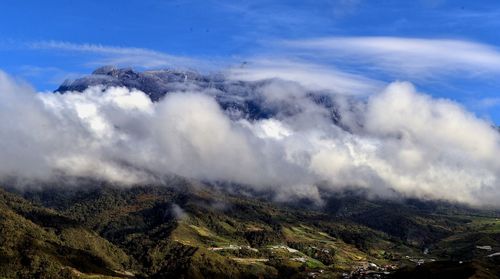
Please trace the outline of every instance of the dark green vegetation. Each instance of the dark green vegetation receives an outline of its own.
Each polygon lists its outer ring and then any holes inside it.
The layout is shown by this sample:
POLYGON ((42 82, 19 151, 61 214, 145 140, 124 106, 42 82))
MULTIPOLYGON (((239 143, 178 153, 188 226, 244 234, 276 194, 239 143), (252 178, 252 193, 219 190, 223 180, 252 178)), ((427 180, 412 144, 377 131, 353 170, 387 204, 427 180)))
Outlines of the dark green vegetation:
POLYGON ((500 250, 500 215, 492 211, 481 211, 447 204, 415 201, 371 201, 353 194, 331 197, 320 207, 303 201, 298 204, 277 204, 258 199, 229 194, 198 183, 178 179, 171 181, 171 186, 122 188, 107 186, 90 186, 82 188, 46 188, 21 192, 0 190, 0 277, 13 278, 110 278, 114 277, 195 278, 370 278, 376 275, 385 278, 500 278, 500 257, 486 257, 500 250))

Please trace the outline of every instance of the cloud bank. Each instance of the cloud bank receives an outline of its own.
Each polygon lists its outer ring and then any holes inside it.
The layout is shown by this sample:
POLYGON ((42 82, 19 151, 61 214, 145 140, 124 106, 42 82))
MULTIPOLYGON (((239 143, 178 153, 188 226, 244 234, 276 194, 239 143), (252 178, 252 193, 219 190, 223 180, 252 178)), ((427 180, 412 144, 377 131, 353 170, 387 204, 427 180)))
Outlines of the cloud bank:
POLYGON ((478 206, 497 206, 500 202, 500 134, 487 122, 476 117, 459 105, 449 100, 436 99, 418 92, 411 83, 395 82, 364 100, 332 94, 342 116, 341 123, 333 123, 328 110, 308 97, 308 90, 294 82, 280 81, 266 83, 257 91, 266 103, 279 107, 293 109, 266 119, 252 120, 243 118, 233 119, 226 114, 209 92, 202 90, 170 93, 158 102, 152 102, 144 92, 122 88, 91 87, 83 92, 68 92, 64 94, 40 93, 0 72, 0 174, 1 179, 15 178, 48 181, 63 176, 89 177, 126 185, 161 182, 163 178, 174 175, 209 181, 220 181, 245 185, 259 191, 272 191, 278 199, 285 200, 300 197, 322 200, 321 193, 340 191, 347 189, 362 189, 375 196, 388 197, 399 196, 462 202, 478 206))

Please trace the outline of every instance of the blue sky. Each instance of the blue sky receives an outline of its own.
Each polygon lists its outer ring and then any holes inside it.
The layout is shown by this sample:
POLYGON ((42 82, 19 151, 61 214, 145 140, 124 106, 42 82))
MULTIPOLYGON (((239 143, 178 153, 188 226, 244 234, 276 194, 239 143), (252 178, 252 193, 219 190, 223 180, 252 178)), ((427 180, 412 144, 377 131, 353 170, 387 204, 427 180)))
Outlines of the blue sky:
POLYGON ((150 0, 110 1, 35 1, 4 0, 0 2, 0 69, 16 77, 26 80, 39 90, 54 90, 64 79, 86 74, 101 64, 113 64, 141 69, 173 67, 184 67, 207 71, 236 67, 244 62, 251 64, 256 76, 279 74, 285 77, 304 78, 312 82, 331 79, 324 85, 345 84, 340 90, 367 91, 395 80, 407 80, 413 82, 419 90, 435 96, 456 100, 481 117, 500 124, 500 35, 500 2, 483 0, 474 1, 429 0, 403 1, 376 0, 228 1, 156 1, 150 0))

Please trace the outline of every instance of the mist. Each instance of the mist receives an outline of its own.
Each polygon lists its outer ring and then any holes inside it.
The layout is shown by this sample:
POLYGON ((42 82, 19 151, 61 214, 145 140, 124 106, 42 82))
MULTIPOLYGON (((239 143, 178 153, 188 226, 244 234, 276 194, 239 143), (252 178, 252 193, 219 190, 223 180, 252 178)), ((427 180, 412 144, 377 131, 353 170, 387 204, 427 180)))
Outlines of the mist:
POLYGON ((457 103, 444 99, 437 99, 420 92, 409 82, 394 82, 368 96, 329 95, 336 101, 341 117, 339 124, 332 122, 330 111, 308 97, 309 87, 285 79, 268 82, 258 90, 265 103, 284 110, 267 119, 232 118, 219 105, 209 90, 195 88, 187 92, 171 92, 158 102, 153 102, 144 92, 117 87, 91 87, 82 92, 51 93, 38 91, 0 71, 0 180, 16 178, 22 181, 56 181, 62 177, 87 177, 126 186, 162 182, 164 178, 174 175, 193 179, 241 184, 259 191, 275 192, 276 199, 287 201, 299 198, 306 198, 321 202, 323 192, 334 192, 357 188, 377 197, 407 197, 465 203, 474 206, 497 206, 500 202, 500 133, 487 121, 477 117, 457 103))

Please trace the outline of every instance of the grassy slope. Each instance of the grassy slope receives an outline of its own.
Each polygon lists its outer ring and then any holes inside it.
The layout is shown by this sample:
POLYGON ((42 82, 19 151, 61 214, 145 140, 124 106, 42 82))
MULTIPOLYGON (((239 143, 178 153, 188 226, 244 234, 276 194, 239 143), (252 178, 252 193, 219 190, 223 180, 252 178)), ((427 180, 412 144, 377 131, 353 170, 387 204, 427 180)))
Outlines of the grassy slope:
MULTIPOLYGON (((406 204, 384 201, 379 202, 347 198, 330 201, 322 210, 306 210, 268 203, 254 198, 245 198, 192 186, 186 181, 175 181, 175 188, 163 187, 140 187, 125 189, 106 187, 90 188, 86 190, 59 190, 25 193, 26 198, 51 209, 40 209, 44 214, 33 214, 32 210, 13 212, 19 218, 32 219, 38 234, 44 234, 42 238, 74 249, 87 252, 100 261, 99 270, 96 266, 85 269, 77 265, 72 266, 81 271, 112 275, 109 270, 128 270, 140 275, 162 278, 166 276, 185 278, 244 278, 307 277, 309 272, 316 272, 316 276, 328 278, 372 262, 380 266, 390 264, 413 266, 405 257, 416 258, 421 257, 441 259, 466 256, 471 244, 496 245, 497 220, 494 216, 480 215, 473 218, 461 209, 439 208, 418 204, 406 204), (431 247, 431 255, 421 254, 424 247, 431 247), (176 206, 182 208, 183 213, 173 210, 176 206), (477 235, 477 241, 468 236, 477 235), (46 220, 45 215, 52 216, 46 220)), ((55 269, 72 265, 67 262, 68 253, 52 261, 58 264, 55 269)), ((481 261, 474 263, 476 274, 484 273, 489 263, 481 261)), ((39 208, 19 199, 22 208, 39 208)), ((20 242, 19 238, 6 240, 3 246, 20 242)), ((33 254, 50 255, 43 249, 37 249, 33 254)), ((473 259, 481 254, 473 253, 468 259, 473 259)), ((6 228, 14 228, 13 224, 5 224, 6 228)), ((24 265, 15 269, 27 269, 24 265)))
POLYGON ((114 271, 121 271, 125 269, 129 261, 128 256, 115 246, 95 233, 77 225, 74 221, 63 216, 52 210, 38 207, 18 197, 0 190, 0 276, 11 277, 36 277, 53 278, 60 277, 65 278, 74 277, 77 273, 113 276, 121 275, 114 271))

